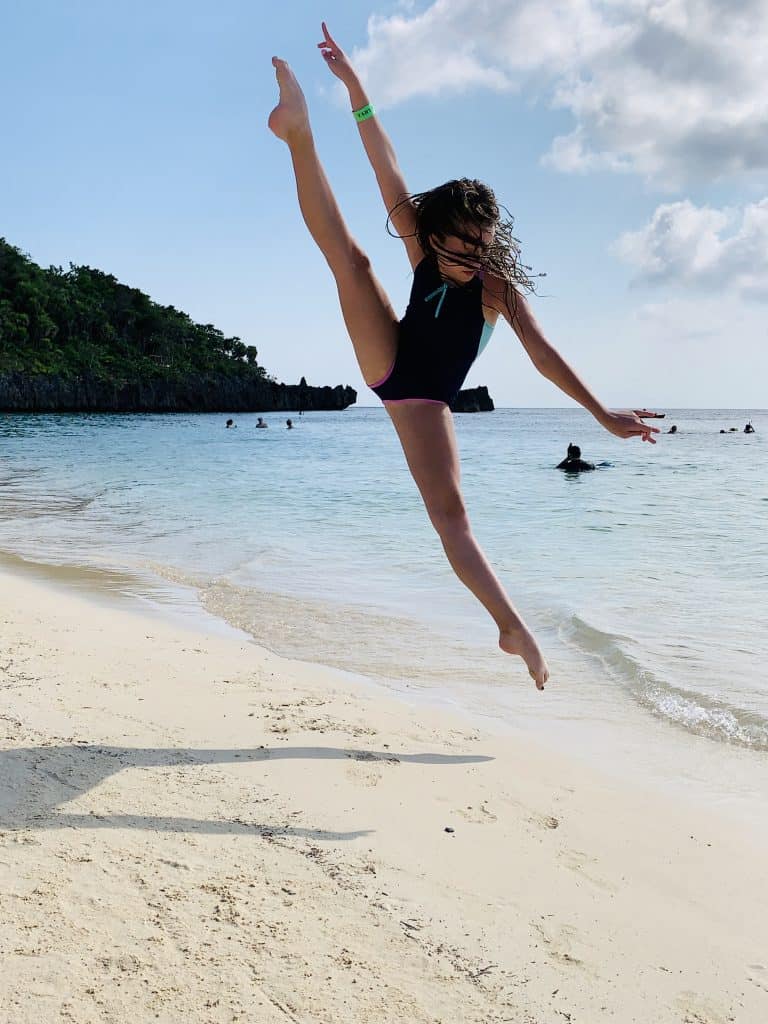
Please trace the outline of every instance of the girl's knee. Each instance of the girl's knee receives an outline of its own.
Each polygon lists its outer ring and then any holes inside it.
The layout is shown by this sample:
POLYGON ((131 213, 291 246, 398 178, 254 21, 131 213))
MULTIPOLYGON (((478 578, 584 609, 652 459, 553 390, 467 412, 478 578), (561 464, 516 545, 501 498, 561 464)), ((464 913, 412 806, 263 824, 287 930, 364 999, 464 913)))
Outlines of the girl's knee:
POLYGON ((435 529, 441 536, 446 533, 453 533, 459 531, 465 531, 469 529, 469 523, 465 505, 460 494, 452 494, 438 500, 428 502, 426 506, 429 517, 435 529))

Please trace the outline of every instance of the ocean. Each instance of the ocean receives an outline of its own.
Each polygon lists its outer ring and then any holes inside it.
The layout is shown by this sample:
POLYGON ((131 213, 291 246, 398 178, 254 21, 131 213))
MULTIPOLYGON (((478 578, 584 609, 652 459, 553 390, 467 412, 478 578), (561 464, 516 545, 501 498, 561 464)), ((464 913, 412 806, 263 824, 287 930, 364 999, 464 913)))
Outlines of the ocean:
POLYGON ((736 802, 760 799, 768 761, 768 441, 768 412, 759 410, 668 410, 657 445, 615 439, 581 410, 511 409, 456 417, 465 496, 476 535, 512 598, 545 649, 553 676, 543 695, 536 691, 521 662, 497 651, 495 625, 451 572, 410 477, 394 431, 381 408, 352 408, 343 412, 291 415, 295 429, 286 430, 284 414, 265 414, 270 429, 255 429, 256 415, 236 415, 236 429, 225 429, 226 415, 10 415, 0 417, 0 552, 36 565, 90 570, 77 579, 105 581, 154 606, 201 608, 282 655, 338 667, 418 700, 440 702, 504 729, 533 731, 555 746, 615 764, 616 770, 736 802), (597 470, 572 477, 555 470, 569 442, 577 442, 597 470), (750 419, 757 432, 742 433, 750 419))

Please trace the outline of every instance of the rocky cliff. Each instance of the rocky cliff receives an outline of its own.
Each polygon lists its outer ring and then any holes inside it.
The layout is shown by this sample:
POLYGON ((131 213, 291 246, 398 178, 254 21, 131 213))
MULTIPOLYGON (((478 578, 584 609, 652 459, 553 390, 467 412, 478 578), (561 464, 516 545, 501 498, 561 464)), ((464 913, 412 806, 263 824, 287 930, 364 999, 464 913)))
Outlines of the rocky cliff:
POLYGON ((65 378, 48 375, 36 376, 15 373, 0 376, 0 411, 33 412, 254 412, 344 409, 356 401, 356 391, 350 387, 315 387, 307 385, 303 378, 300 385, 288 385, 261 379, 247 379, 225 376, 191 376, 178 379, 162 379, 142 381, 107 381, 87 377, 65 378))

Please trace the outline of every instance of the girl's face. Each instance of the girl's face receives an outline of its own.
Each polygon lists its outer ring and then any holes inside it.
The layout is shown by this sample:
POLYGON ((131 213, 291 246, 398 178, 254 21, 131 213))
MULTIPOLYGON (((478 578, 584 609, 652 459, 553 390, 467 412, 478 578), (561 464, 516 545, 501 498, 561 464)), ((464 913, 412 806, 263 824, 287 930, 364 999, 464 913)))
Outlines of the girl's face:
POLYGON ((465 284, 474 278, 482 266, 481 259, 483 252, 493 241, 495 233, 495 227, 480 228, 476 225, 468 226, 464 237, 449 234, 444 236, 431 235, 431 239, 437 258, 439 270, 442 277, 456 284, 465 284))

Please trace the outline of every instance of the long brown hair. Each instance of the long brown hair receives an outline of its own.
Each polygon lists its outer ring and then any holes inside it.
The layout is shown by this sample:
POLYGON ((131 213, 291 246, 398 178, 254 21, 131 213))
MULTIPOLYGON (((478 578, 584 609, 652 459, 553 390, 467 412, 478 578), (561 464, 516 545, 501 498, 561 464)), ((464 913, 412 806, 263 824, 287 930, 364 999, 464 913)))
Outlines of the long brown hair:
POLYGON ((516 314, 518 290, 528 294, 536 292, 536 279, 545 275, 532 273, 532 268, 521 261, 520 243, 513 231, 514 220, 508 210, 498 205, 493 189, 477 179, 460 178, 449 181, 431 190, 403 197, 388 215, 387 228, 390 234, 397 235, 390 225, 399 208, 406 203, 413 205, 416 216, 414 236, 426 255, 450 257, 451 262, 476 269, 477 265, 505 283, 505 295, 492 296, 504 303, 513 318, 516 314), (442 248, 440 244, 450 234, 471 245, 478 246, 476 255, 461 255, 442 248), (494 240, 486 245, 479 245, 478 231, 493 228, 494 240))

